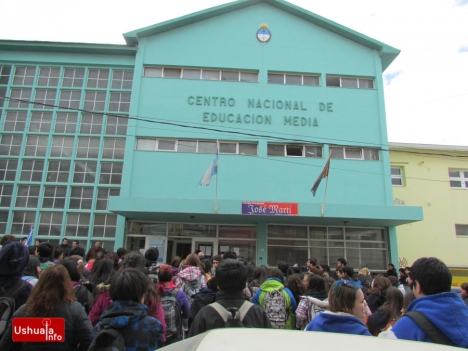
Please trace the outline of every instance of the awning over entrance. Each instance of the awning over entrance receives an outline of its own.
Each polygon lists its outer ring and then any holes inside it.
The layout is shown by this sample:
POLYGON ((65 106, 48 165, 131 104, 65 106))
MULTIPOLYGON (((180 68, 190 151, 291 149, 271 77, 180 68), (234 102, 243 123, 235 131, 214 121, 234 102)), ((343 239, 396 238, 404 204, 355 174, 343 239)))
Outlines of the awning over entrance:
POLYGON ((421 207, 399 206, 353 205, 333 204, 325 204, 324 214, 322 218, 322 205, 315 203, 299 203, 298 215, 285 216, 265 215, 250 215, 242 214, 242 202, 237 200, 228 200, 218 199, 218 213, 215 213, 215 200, 210 200, 166 198, 126 197, 109 197, 109 211, 133 220, 146 221, 187 222, 195 221, 199 223, 237 223, 252 224, 263 222, 283 224, 331 225, 344 226, 391 227, 423 220, 423 212, 421 207))

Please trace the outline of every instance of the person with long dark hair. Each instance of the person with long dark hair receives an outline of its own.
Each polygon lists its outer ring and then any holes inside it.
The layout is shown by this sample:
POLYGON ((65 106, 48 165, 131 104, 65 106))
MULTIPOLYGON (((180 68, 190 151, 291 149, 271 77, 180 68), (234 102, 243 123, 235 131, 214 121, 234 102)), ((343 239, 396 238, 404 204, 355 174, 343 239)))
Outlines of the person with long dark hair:
POLYGON ((392 286, 391 282, 388 278, 380 276, 376 276, 372 282, 371 287, 369 294, 366 301, 371 312, 373 313, 380 307, 385 303, 386 297, 386 292, 388 288, 392 286))
POLYGON ((259 266, 254 269, 253 274, 253 279, 250 283, 250 285, 252 289, 252 296, 255 296, 256 293, 260 287, 266 280, 268 277, 268 271, 265 266, 259 266))
POLYGON ((296 313, 296 324, 297 328, 302 330, 315 318, 317 314, 322 312, 328 308, 328 295, 325 289, 325 282, 323 277, 312 273, 309 277, 308 288, 300 297, 300 301, 296 313))
POLYGON ((378 308, 376 312, 369 316, 367 324, 369 330, 372 335, 376 336, 389 325, 393 325, 401 316, 401 312, 403 305, 403 294, 398 288, 394 287, 390 287, 387 291, 386 296, 386 301, 382 306, 378 308))
POLYGON ((93 303, 93 297, 91 293, 86 286, 80 285, 81 275, 78 270, 76 261, 72 258, 68 257, 61 261, 59 264, 64 266, 67 270, 71 279, 71 283, 77 300, 85 309, 85 313, 89 313, 93 303))
POLYGON ((116 272, 114 269, 114 261, 110 259, 102 259, 97 261, 96 261, 91 272, 91 274, 88 279, 91 284, 92 282, 93 288, 93 294, 96 295, 98 291, 96 290, 98 285, 108 281, 110 278, 116 274, 116 272))
MULTIPOLYGON (((33 289, 31 294, 25 304, 18 309, 12 317, 44 317, 65 318, 65 341, 59 345, 56 343, 28 343, 27 347, 32 350, 39 349, 43 350, 47 349, 60 350, 77 350, 82 351, 87 350, 91 340, 91 334, 92 326, 83 308, 76 300, 68 272, 63 265, 55 265, 50 267, 42 273, 40 278, 33 289)), ((0 350, 21 350, 25 344, 12 341, 12 324, 10 323, 0 343, 0 350)))

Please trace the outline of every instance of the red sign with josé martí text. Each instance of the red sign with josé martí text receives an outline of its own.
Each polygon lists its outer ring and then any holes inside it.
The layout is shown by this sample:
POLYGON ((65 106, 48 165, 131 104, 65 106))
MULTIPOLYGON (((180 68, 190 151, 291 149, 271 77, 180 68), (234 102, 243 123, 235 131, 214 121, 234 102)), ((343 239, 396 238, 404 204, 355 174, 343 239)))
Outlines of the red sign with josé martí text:
POLYGON ((15 342, 65 342, 65 323, 64 318, 14 318, 12 322, 12 340, 15 342))
POLYGON ((256 215, 279 216, 298 216, 298 203, 291 203, 269 202, 242 202, 242 214, 247 215, 256 215))

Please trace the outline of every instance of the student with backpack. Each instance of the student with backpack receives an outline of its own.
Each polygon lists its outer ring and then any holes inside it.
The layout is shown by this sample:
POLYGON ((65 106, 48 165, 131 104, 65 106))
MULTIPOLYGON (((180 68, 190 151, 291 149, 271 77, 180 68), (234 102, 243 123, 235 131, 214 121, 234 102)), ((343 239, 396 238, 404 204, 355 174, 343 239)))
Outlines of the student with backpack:
POLYGON ((261 307, 266 313, 270 321, 273 328, 278 329, 295 329, 295 313, 297 305, 294 297, 291 291, 283 285, 284 278, 283 273, 280 269, 275 268, 270 271, 270 277, 261 286, 255 295, 253 299, 254 304, 261 307))
POLYGON ((192 304, 193 299, 196 294, 201 290, 199 289, 206 287, 206 277, 202 272, 200 259, 197 254, 189 254, 186 259, 184 268, 180 271, 176 278, 174 282, 178 288, 182 290, 186 295, 190 304, 192 304))
POLYGON ((127 351, 136 350, 154 350, 161 346, 161 340, 163 336, 162 324, 155 318, 148 314, 148 307, 143 303, 149 286, 151 284, 150 280, 142 271, 132 268, 120 270, 113 279, 110 288, 110 293, 113 303, 107 307, 93 331, 92 336, 93 340, 88 350, 90 351, 101 350, 105 347, 110 347, 107 349, 126 349, 127 351))
POLYGON ((271 328, 271 325, 267 315, 261 308, 245 300, 243 292, 247 276, 247 271, 244 265, 239 261, 232 259, 224 259, 219 265, 216 274, 216 279, 219 290, 216 295, 216 302, 202 308, 197 314, 189 330, 188 337, 195 336, 208 330, 227 327, 271 328))
POLYGON ((180 340, 183 338, 183 329, 182 331, 183 319, 189 318, 190 305, 184 292, 173 283, 173 278, 171 266, 163 264, 161 264, 159 268, 158 277, 159 282, 158 285, 159 290, 163 292, 163 296, 161 301, 165 316, 166 328, 166 339, 165 346, 180 340))
POLYGON ((308 290, 300 296, 300 301, 296 311, 296 324, 299 329, 303 330, 318 314, 324 312, 328 307, 328 296, 325 290, 325 285, 324 278, 316 274, 310 274, 308 282, 308 290))

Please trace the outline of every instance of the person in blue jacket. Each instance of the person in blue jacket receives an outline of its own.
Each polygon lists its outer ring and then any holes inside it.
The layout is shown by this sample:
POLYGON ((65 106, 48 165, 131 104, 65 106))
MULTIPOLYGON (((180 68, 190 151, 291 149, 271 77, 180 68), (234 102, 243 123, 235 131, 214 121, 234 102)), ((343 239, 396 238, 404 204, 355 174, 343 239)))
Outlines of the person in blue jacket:
POLYGON ((317 315, 306 327, 305 331, 314 331, 338 333, 352 334, 372 336, 365 325, 360 320, 365 319, 367 303, 364 298, 364 295, 359 285, 352 281, 348 280, 339 280, 334 283, 329 292, 329 310, 323 312, 317 315))
MULTIPOLYGON (((412 282, 412 288, 416 298, 409 306, 406 312, 417 311, 421 313, 435 325, 439 330, 454 346, 468 348, 468 307, 456 293, 451 292, 452 276, 447 266, 440 260, 432 257, 428 258, 424 257, 415 261, 410 271, 409 276, 412 282)), ((409 316, 406 315, 397 321, 392 330, 397 339, 402 339, 429 342, 433 342, 430 335, 426 334, 409 316)))
POLYGON ((264 300, 267 293, 275 291, 281 291, 284 295, 286 303, 286 314, 285 319, 282 319, 283 323, 279 322, 275 324, 275 321, 271 320, 276 318, 276 316, 268 315, 273 328, 295 329, 295 315, 297 304, 292 292, 284 286, 284 277, 282 271, 279 269, 275 268, 270 270, 270 275, 257 291, 252 301, 256 305, 265 310, 264 300))

